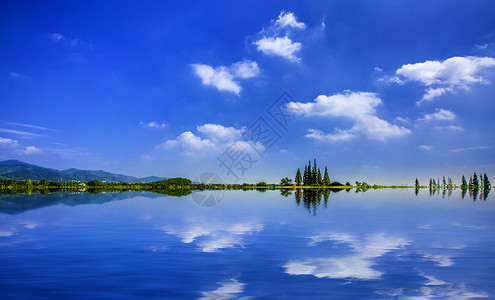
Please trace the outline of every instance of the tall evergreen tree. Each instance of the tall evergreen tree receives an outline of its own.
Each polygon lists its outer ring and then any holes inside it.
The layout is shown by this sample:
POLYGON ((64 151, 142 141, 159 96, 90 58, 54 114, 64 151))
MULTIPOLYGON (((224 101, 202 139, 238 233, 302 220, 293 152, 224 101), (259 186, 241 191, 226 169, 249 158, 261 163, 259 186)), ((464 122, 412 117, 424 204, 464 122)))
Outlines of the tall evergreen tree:
POLYGON ((473 188, 473 186, 472 175, 469 180, 468 187, 469 190, 472 190, 473 188))
POLYGON ((304 171, 303 178, 303 184, 304 186, 308 185, 308 168, 306 164, 304 171))
POLYGON ((462 189, 466 189, 467 187, 467 183, 464 175, 463 174, 461 181, 461 186, 460 188, 462 189))
POLYGON ((442 183, 442 188, 445 189, 446 187, 446 181, 445 176, 443 176, 442 183))
POLYGON ((318 168, 317 183, 318 185, 322 185, 323 183, 323 181, 321 173, 320 168, 318 168))
POLYGON ((479 183, 477 174, 474 171, 473 178, 473 182, 472 180, 473 187, 474 189, 478 189, 479 187, 479 183))
POLYGON ((489 190, 491 189, 491 184, 489 180, 487 175, 485 174, 484 173, 483 180, 484 189, 489 190))
POLYGON ((318 184, 318 177, 317 166, 316 159, 314 159, 314 163, 313 170, 312 174, 313 174, 312 180, 312 184, 318 184))
POLYGON ((311 185, 313 181, 313 174, 312 170, 311 161, 309 161, 308 164, 308 185, 311 185))
POLYGON ((296 185, 301 185, 302 183, 302 178, 301 173, 299 167, 296 173, 295 180, 296 185))
POLYGON ((331 184, 330 179, 328 173, 327 166, 325 166, 325 169, 323 181, 323 185, 328 186, 331 184))
POLYGON ((433 188, 437 189, 436 188, 436 183, 434 178, 433 180, 433 184, 432 182, 433 188))
POLYGON ((416 177, 415 183, 415 187, 418 188, 419 186, 419 182, 417 178, 416 177))
POLYGON ((429 183, 429 187, 431 190, 432 186, 432 179, 430 176, 429 183))

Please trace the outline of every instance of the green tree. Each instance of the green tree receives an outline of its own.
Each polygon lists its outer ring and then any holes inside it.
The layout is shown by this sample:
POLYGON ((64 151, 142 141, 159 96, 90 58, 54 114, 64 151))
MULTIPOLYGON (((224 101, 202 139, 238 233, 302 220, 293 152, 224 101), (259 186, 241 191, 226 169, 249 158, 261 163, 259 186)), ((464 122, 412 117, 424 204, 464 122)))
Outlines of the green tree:
POLYGON ((487 175, 485 173, 483 176, 483 183, 484 189, 489 189, 487 190, 491 189, 491 184, 489 180, 487 175))
POLYGON ((308 164, 308 180, 307 185, 311 185, 313 181, 312 169, 311 165, 311 161, 309 161, 308 164))
POLYGON ((321 173, 320 168, 318 168, 317 183, 319 185, 323 185, 323 181, 321 173))
POLYGON ((301 185, 302 183, 302 178, 301 173, 299 167, 296 173, 295 179, 295 183, 298 185, 301 185))
POLYGON ((306 164, 304 171, 303 178, 303 184, 304 186, 308 185, 308 168, 306 164))
POLYGON ((474 189, 478 189, 479 185, 479 182, 477 174, 474 171, 473 178, 473 182, 472 180, 473 187, 474 189))
POLYGON ((317 166, 316 159, 314 159, 314 162, 312 176, 312 180, 311 184, 318 184, 318 177, 317 166))
POLYGON ((280 185, 283 186, 287 186, 292 185, 292 179, 291 179, 287 177, 283 178, 282 178, 280 182, 280 185))
POLYGON ((325 170, 324 174, 323 183, 324 186, 329 186, 331 183, 328 173, 327 166, 325 166, 325 170))
POLYGON ((415 187, 418 188, 419 186, 419 182, 417 178, 416 177, 415 183, 415 187))
POLYGON ((461 180, 461 184, 460 188, 464 190, 467 189, 468 186, 464 175, 463 175, 461 180))

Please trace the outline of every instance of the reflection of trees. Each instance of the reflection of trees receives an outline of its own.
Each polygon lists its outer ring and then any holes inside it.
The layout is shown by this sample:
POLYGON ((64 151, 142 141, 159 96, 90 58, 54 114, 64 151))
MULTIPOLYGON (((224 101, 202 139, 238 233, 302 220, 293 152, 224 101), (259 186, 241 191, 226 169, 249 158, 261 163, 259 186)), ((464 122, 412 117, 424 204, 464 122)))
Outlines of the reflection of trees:
POLYGON ((288 197, 290 195, 292 195, 292 190, 286 189, 280 189, 280 192, 281 196, 288 197))
POLYGON ((307 209, 309 213, 313 213, 313 215, 316 215, 316 211, 318 206, 320 206, 322 201, 325 208, 326 208, 331 192, 337 192, 343 189, 304 189, 302 190, 298 189, 295 193, 296 204, 300 205, 302 199, 303 206, 307 209))

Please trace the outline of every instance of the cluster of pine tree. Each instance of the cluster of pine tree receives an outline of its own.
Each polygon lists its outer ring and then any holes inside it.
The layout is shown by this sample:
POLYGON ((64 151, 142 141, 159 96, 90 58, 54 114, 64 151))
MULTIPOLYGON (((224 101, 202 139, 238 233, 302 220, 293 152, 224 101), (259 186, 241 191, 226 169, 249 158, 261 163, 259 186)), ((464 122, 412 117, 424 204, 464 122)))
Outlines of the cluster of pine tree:
POLYGON ((444 175, 441 182, 439 178, 437 178, 437 180, 430 178, 429 183, 429 188, 430 190, 445 189, 451 190, 455 188, 455 185, 450 177, 448 177, 447 181, 446 179, 444 175))
POLYGON ((311 185, 320 186, 329 186, 331 183, 328 173, 327 167, 326 165, 323 177, 322 176, 321 171, 319 167, 317 167, 316 159, 314 159, 314 163, 312 167, 310 160, 305 167, 303 175, 302 176, 299 168, 296 173, 295 182, 298 185, 302 185, 307 186, 311 185))
POLYGON ((461 188, 463 192, 462 196, 464 197, 467 191, 469 191, 469 195, 475 200, 477 199, 479 192, 480 194, 480 199, 486 200, 487 196, 491 189, 491 184, 486 174, 480 175, 479 180, 475 171, 473 175, 470 178, 468 183, 464 175, 463 175, 461 180, 461 184, 460 188, 461 188))

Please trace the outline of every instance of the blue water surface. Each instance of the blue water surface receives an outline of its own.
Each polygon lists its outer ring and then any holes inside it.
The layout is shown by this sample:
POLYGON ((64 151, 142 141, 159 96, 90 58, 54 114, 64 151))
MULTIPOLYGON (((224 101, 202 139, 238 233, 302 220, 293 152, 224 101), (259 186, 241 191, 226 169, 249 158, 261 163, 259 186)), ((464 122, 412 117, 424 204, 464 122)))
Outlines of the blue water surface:
POLYGON ((280 191, 226 191, 220 203, 211 207, 199 206, 191 196, 177 197, 135 192, 98 194, 0 195, 0 299, 160 299, 179 298, 198 299, 267 298, 301 299, 308 298, 337 299, 440 299, 444 298, 461 299, 495 298, 495 199, 491 193, 486 200, 462 198, 459 190, 454 190, 451 196, 429 195, 427 190, 421 190, 417 196, 410 190, 372 190, 362 193, 341 191, 317 200, 290 193, 282 196, 280 191))

